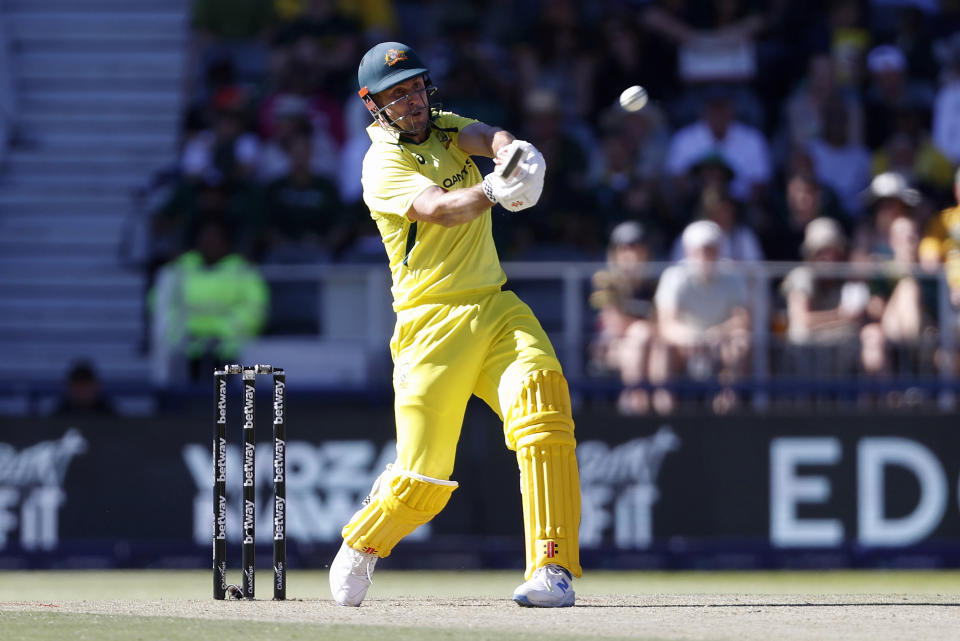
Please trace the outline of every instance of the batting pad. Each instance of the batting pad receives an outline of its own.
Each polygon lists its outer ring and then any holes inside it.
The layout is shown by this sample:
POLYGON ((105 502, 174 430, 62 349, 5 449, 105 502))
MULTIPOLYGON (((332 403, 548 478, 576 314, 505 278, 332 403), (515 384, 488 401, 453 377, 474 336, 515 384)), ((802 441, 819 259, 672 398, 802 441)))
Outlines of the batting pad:
POLYGON ((575 452, 576 445, 569 393, 566 381, 560 373, 542 369, 524 379, 521 392, 507 413, 505 424, 505 435, 508 446, 516 450, 521 479, 521 488, 525 531, 526 565, 525 577, 529 580, 535 570, 548 564, 559 564, 578 577, 582 574, 579 560, 580 488, 578 467, 575 452))
POLYGON ((456 482, 430 478, 411 472, 391 468, 380 478, 369 503, 356 513, 342 531, 342 535, 348 546, 361 551, 387 557, 398 542, 421 525, 429 521, 445 507, 452 493, 459 486, 456 482))

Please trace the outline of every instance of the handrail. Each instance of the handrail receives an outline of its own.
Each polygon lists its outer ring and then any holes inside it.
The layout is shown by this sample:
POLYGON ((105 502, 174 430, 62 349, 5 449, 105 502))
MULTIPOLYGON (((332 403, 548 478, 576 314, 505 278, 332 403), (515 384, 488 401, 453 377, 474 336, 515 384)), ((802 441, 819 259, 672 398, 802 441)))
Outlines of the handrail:
MULTIPOLYGON (((770 360, 770 348, 775 342, 770 320, 774 311, 774 284, 795 268, 802 266, 809 268, 819 277, 833 277, 864 281, 891 276, 889 264, 876 263, 722 262, 718 270, 741 273, 750 282, 764 285, 749 287, 753 345, 751 372, 747 382, 761 392, 753 400, 760 407, 767 401, 764 396, 776 374, 770 360)), ((585 312, 590 280, 594 273, 609 266, 601 262, 503 262, 508 278, 507 287, 522 281, 556 281, 562 286, 557 308, 562 312, 560 335, 556 345, 569 378, 582 381, 586 373, 583 356, 590 337, 586 333, 585 312)), ((389 311, 389 272, 385 263, 379 264, 265 265, 261 269, 269 282, 354 281, 359 297, 362 292, 367 331, 366 344, 373 348, 382 347, 385 337, 376 335, 377 328, 383 328, 389 311)), ((938 327, 957 327, 957 313, 951 302, 943 269, 931 273, 918 268, 909 271, 919 279, 935 279, 938 283, 938 302, 936 323, 938 327)), ((953 331, 939 331, 940 356, 936 361, 937 379, 946 391, 956 387, 953 364, 956 341, 953 331)), ((644 275, 655 280, 672 262, 653 262, 642 266, 644 275)), ((941 407, 952 407, 954 403, 952 392, 945 392, 939 397, 941 407)))

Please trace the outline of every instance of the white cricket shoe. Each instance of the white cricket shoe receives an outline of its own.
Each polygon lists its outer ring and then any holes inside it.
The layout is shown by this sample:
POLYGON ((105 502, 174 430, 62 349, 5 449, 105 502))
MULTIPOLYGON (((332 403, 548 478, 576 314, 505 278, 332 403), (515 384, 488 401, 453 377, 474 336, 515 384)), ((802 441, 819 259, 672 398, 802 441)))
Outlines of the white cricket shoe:
POLYGON ((378 557, 374 554, 365 553, 351 548, 344 542, 330 566, 329 580, 331 592, 335 601, 340 605, 357 607, 361 604, 372 582, 372 576, 378 557))
POLYGON ((572 586, 572 576, 562 565, 550 564, 536 570, 532 577, 516 589, 512 599, 519 605, 527 607, 569 607, 575 604, 575 593, 572 586))

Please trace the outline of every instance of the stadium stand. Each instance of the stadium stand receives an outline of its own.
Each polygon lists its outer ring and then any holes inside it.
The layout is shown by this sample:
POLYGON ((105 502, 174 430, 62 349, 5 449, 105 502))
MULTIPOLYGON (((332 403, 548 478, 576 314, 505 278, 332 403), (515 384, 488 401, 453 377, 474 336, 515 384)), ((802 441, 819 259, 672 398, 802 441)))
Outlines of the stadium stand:
POLYGON ((106 381, 147 381, 145 358, 141 352, 144 294, 144 275, 123 265, 118 251, 131 207, 131 191, 156 169, 174 160, 177 145, 181 74, 184 65, 188 0, 149 0, 126 2, 119 0, 10 0, 0 5, 0 18, 8 35, 19 108, 13 124, 16 136, 0 175, 0 360, 17 365, 23 381, 59 380, 71 360, 82 355, 94 361, 106 381))

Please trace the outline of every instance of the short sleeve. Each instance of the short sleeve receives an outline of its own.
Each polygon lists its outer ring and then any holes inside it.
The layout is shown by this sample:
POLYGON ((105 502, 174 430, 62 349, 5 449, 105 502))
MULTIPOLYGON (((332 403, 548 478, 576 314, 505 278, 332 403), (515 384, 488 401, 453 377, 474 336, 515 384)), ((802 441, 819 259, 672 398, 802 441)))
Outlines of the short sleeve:
POLYGON ((659 309, 675 310, 678 305, 681 272, 679 266, 671 266, 664 271, 660 279, 654 298, 655 305, 659 309))
POLYGON ((459 147, 459 134, 463 129, 472 124, 478 122, 476 119, 466 117, 450 112, 441 112, 436 122, 437 126, 445 130, 452 129, 456 130, 447 132, 453 139, 453 144, 459 147))
POLYGON ((418 172, 415 159, 398 146, 383 144, 373 144, 364 159, 362 175, 363 199, 372 212, 405 216, 418 196, 428 188, 436 184, 418 172))

